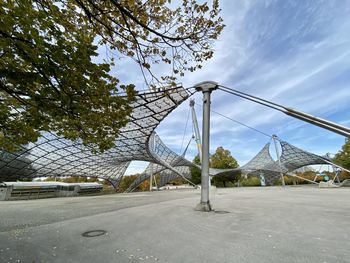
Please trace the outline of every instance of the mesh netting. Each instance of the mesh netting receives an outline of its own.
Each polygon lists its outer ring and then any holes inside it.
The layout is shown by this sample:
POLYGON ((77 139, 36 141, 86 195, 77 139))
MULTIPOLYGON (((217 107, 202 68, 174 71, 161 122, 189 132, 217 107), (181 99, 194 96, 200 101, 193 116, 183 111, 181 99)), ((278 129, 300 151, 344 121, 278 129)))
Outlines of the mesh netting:
POLYGON ((189 179, 191 179, 191 174, 189 166, 179 166, 174 168, 178 172, 176 173, 168 169, 165 170, 160 173, 160 180, 159 187, 161 187, 165 185, 171 181, 180 177, 179 174, 183 176, 180 176, 189 179))
POLYGON ((249 175, 259 176, 262 175, 265 177, 265 181, 267 185, 272 185, 277 179, 281 178, 281 173, 286 174, 295 170, 301 167, 309 165, 323 164, 327 164, 330 162, 325 158, 308 152, 300 149, 284 141, 280 141, 282 152, 280 158, 280 163, 272 158, 269 151, 270 143, 267 143, 258 154, 251 159, 248 163, 236 169, 228 170, 216 173, 215 175, 220 176, 224 176, 229 177, 233 176, 238 172, 242 172, 249 175))
POLYGON ((27 178, 51 176, 75 176, 98 177, 108 180, 116 187, 120 181, 131 160, 137 160, 158 162, 149 151, 149 141, 152 133, 161 120, 162 120, 174 109, 181 103, 188 98, 190 94, 182 86, 177 88, 161 91, 138 94, 136 101, 132 104, 133 108, 133 112, 127 125, 120 130, 120 134, 116 141, 116 146, 110 150, 102 154, 94 154, 89 149, 78 142, 73 142, 60 137, 52 133, 43 133, 40 139, 35 143, 30 143, 16 153, 10 153, 3 150, 0 153, 0 181, 9 181, 23 178, 27 178))
POLYGON ((150 142, 154 142, 149 144, 150 148, 149 150, 154 160, 152 168, 150 163, 143 173, 139 175, 126 191, 129 192, 138 187, 141 183, 150 178, 150 174, 159 174, 161 178, 161 186, 175 178, 182 177, 189 178, 190 176, 188 167, 193 165, 190 161, 186 160, 183 156, 180 156, 167 147, 157 134, 154 133, 150 138, 150 142), (162 177, 172 178, 164 183, 165 179, 162 177), (186 167, 188 168, 178 168, 181 167, 186 167), (186 173, 183 171, 188 170, 186 173))
MULTIPOLYGON (((324 158, 300 149, 284 141, 280 141, 282 152, 280 158, 281 164, 272 158, 269 151, 270 143, 267 143, 247 164, 235 169, 218 169, 210 168, 209 173, 212 176, 221 176, 229 178, 234 178, 239 173, 244 173, 250 175, 257 176, 264 175, 266 185, 273 185, 277 179, 281 179, 281 173, 286 174, 293 171, 298 168, 309 165, 320 164, 326 164, 330 162, 324 158)), ((159 136, 155 135, 155 144, 154 153, 156 157, 162 160, 163 165, 157 164, 153 164, 153 174, 159 174, 160 178, 160 182, 159 187, 163 186, 170 181, 180 177, 190 178, 191 176, 189 167, 194 166, 198 166, 190 162, 183 157, 178 155, 172 151, 160 140, 159 136), (172 167, 172 169, 167 168, 168 167, 172 167), (168 165, 167 167, 164 163, 168 165)), ((150 178, 151 170, 149 165, 146 169, 130 186, 127 191, 131 191, 141 184, 141 183, 150 178)))
MULTIPOLYGON (((8 181, 26 178, 54 176, 74 176, 97 177, 108 180, 117 187, 128 166, 132 160, 148 161, 153 163, 153 174, 159 174, 161 178, 160 187, 178 177, 190 178, 190 172, 189 167, 196 166, 182 156, 178 155, 168 148, 157 135, 153 133, 158 124, 174 109, 191 95, 182 86, 169 90, 139 94, 133 105, 133 112, 127 125, 120 130, 120 134, 116 142, 116 146, 102 154, 93 154, 91 150, 80 143, 67 140, 52 133, 44 133, 38 141, 25 146, 15 153, 0 151, 0 181, 8 181)), ((281 165, 271 157, 269 151, 270 143, 266 144, 260 152, 250 161, 245 165, 236 169, 209 169, 210 176, 234 176, 240 172, 259 176, 263 174, 268 184, 272 184, 276 179, 280 177, 280 173, 287 173, 304 166, 308 165, 329 163, 322 157, 302 150, 283 141, 280 141, 282 152, 280 157, 281 165)), ((149 178, 151 173, 149 165, 146 170, 130 186, 128 191, 130 191, 149 178)))
POLYGON ((281 141, 282 153, 280 159, 282 163, 284 168, 288 171, 292 171, 301 167, 309 165, 324 164, 328 164, 328 163, 325 157, 322 157, 312 153, 307 152, 296 147, 284 141, 281 141))
POLYGON ((276 168, 272 166, 276 163, 275 162, 271 156, 270 153, 269 149, 270 147, 270 143, 267 143, 258 153, 257 155, 252 158, 249 162, 240 168, 241 170, 245 170, 247 172, 257 170, 262 170, 267 166, 274 168, 276 168))

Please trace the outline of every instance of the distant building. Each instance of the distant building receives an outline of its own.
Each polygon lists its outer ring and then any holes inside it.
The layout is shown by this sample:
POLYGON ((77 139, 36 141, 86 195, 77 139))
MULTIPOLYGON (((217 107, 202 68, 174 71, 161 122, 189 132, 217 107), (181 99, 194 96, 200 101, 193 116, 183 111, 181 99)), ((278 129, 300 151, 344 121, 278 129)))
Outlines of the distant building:
POLYGON ((23 200, 45 198, 75 196, 81 195, 94 194, 102 192, 103 186, 98 183, 73 183, 51 182, 4 182, 0 184, 0 201, 7 200, 23 200))

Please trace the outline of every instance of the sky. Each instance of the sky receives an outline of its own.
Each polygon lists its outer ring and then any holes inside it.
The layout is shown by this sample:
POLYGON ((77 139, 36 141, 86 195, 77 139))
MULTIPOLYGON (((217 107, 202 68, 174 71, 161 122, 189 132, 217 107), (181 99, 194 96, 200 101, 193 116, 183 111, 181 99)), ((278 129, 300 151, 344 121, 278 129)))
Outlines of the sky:
MULTIPOLYGON (((313 0, 294 1, 284 0, 275 1, 263 0, 221 0, 222 16, 226 26, 214 47, 215 51, 214 56, 210 61, 206 62, 201 70, 193 73, 187 73, 180 81, 185 88, 206 80, 212 80, 229 87, 323 118, 336 122, 349 127, 350 121, 350 0, 313 0)), ((212 93, 211 109, 269 134, 276 134, 279 138, 308 151, 321 155, 338 152, 346 139, 342 136, 293 118, 282 113, 217 90, 212 93)), ((245 128, 212 112, 211 125, 210 152, 214 152, 217 147, 222 146, 230 151, 241 166, 248 162, 270 139, 255 131, 245 128)), ((190 119, 185 133, 186 121, 189 109, 189 100, 172 112, 155 130, 170 149, 180 154, 192 135, 192 125, 190 119)), ((137 65, 126 61, 120 61, 119 66, 114 72, 125 81, 135 83, 140 90, 146 88, 137 65)), ((193 96, 196 102, 196 108, 199 125, 201 125, 201 106, 202 94, 198 93, 193 96)), ((146 164, 141 162, 134 162, 126 173, 131 174, 142 171, 146 164)), ((192 160, 197 153, 196 145, 192 141, 186 154, 187 159, 192 160)))

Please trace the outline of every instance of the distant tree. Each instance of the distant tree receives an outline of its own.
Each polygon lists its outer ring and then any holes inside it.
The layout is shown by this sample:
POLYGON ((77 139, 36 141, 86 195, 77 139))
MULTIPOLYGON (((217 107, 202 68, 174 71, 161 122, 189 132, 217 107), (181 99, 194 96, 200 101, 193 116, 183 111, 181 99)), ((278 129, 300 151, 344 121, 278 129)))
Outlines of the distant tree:
MULTIPOLYGON (((234 157, 232 157, 230 150, 226 150, 222 147, 218 147, 213 155, 211 155, 210 162, 212 168, 225 169, 231 169, 239 167, 238 163, 234 157)), ((233 178, 232 177, 220 176, 215 176, 212 181, 213 185, 226 187, 228 183, 231 183, 231 185, 235 182, 240 178, 240 174, 236 174, 238 175, 233 178)))
POLYGON ((345 168, 350 169, 350 138, 347 138, 345 141, 344 145, 343 145, 341 150, 336 154, 334 159, 332 160, 336 163, 345 168))
POLYGON ((66 177, 54 176, 49 176, 43 181, 55 181, 67 183, 78 183, 95 182, 99 182, 98 178, 97 177, 93 177, 89 178, 86 176, 70 176, 66 177))
MULTIPOLYGON (((213 168, 224 169, 237 168, 238 164, 234 157, 233 158, 229 150, 226 150, 222 147, 218 147, 213 155, 210 156, 210 167, 213 168)), ((229 182, 232 186, 240 177, 240 172, 234 177, 229 178, 224 176, 217 176, 213 177, 212 181, 213 185, 219 186, 226 187, 229 182)), ((192 178, 191 181, 196 184, 201 184, 201 170, 195 166, 190 168, 192 178)), ((191 161, 196 164, 200 165, 199 154, 191 161)))
POLYGON ((91 178, 87 178, 87 182, 99 182, 99 179, 96 177, 89 177, 91 178))
MULTIPOLYGON (((200 184, 201 182, 201 170, 197 167, 196 167, 192 166, 194 167, 190 167, 191 177, 191 181, 195 184, 200 184)), ((200 165, 200 159, 198 154, 193 160, 192 162, 195 164, 200 165)))
POLYGON ((241 181, 241 185, 246 187, 247 186, 260 186, 261 184, 260 180, 259 178, 254 176, 251 176, 242 180, 241 181))
POLYGON ((156 174, 155 177, 156 183, 158 187, 160 184, 161 178, 160 174, 156 174))
POLYGON ((118 188, 118 192, 123 192, 128 189, 129 186, 135 181, 138 176, 139 175, 130 175, 126 176, 123 176, 123 177, 120 183, 118 188))
POLYGON ((176 185, 181 185, 189 183, 184 179, 181 177, 177 177, 179 178, 174 179, 167 184, 176 185))
POLYGON ((61 181, 64 179, 62 178, 57 178, 53 176, 48 176, 48 177, 42 180, 42 181, 46 182, 61 181))
POLYGON ((146 180, 142 182, 134 191, 149 191, 150 187, 150 180, 146 180))
POLYGON ((210 159, 211 163, 211 167, 214 168, 226 169, 231 168, 237 168, 238 166, 238 164, 234 157, 232 157, 231 152, 228 150, 226 150, 222 147, 218 147, 213 155, 212 154, 210 159))

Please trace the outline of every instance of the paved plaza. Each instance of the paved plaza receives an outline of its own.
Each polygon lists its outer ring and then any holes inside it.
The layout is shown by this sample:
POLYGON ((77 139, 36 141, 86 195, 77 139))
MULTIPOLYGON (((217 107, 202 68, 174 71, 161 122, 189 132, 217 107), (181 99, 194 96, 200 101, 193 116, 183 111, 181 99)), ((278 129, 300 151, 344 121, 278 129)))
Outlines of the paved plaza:
POLYGON ((350 262, 350 188, 328 189, 321 189, 311 186, 292 187, 238 188, 212 190, 211 195, 212 205, 216 211, 208 213, 193 211, 200 198, 200 190, 176 190, 147 193, 117 194, 111 195, 37 200, 0 202, 0 262, 94 262, 171 262, 175 263, 190 262, 319 262, 350 262), (86 238, 83 233, 94 230, 103 230, 100 236, 92 236, 101 232, 90 232, 86 238))

